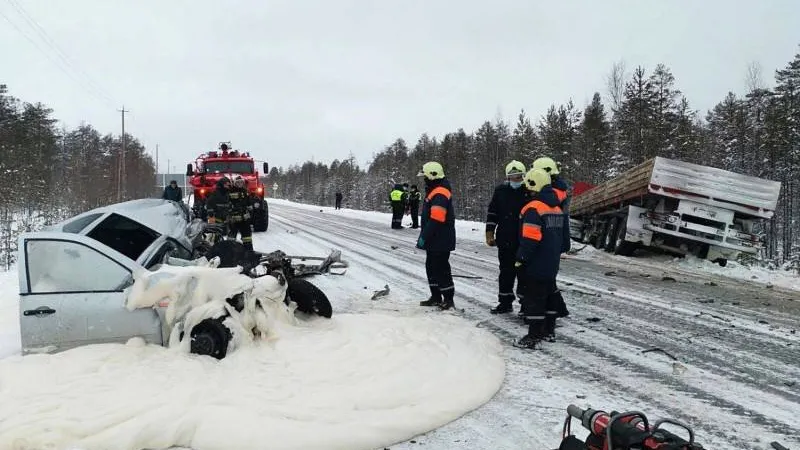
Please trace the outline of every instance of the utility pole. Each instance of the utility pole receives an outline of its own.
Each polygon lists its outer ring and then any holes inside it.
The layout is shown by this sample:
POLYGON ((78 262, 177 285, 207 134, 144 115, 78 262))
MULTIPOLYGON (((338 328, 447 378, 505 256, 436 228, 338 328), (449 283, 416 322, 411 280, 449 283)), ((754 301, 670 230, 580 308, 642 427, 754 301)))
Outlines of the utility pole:
POLYGON ((124 179, 125 173, 125 157, 126 147, 125 124, 125 113, 130 111, 125 109, 124 104, 122 109, 117 111, 121 112, 122 126, 122 145, 119 163, 118 168, 118 184, 117 199, 119 203, 123 196, 125 188, 125 183, 124 179))

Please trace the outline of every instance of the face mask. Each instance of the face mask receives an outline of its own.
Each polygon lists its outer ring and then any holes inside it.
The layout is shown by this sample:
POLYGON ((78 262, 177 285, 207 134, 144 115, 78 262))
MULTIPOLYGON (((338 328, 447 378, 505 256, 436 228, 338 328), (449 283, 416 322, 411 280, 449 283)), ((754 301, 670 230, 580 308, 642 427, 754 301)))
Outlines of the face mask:
POLYGON ((509 181, 510 186, 514 189, 517 189, 521 187, 522 183, 522 181, 509 181))

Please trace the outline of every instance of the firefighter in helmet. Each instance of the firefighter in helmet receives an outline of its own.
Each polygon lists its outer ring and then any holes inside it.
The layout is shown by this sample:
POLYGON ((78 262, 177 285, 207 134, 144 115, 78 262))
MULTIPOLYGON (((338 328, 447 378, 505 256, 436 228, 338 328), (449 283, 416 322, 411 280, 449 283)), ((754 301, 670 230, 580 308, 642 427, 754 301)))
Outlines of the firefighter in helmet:
POLYGON ((488 207, 485 226, 486 244, 491 247, 497 246, 498 251, 499 271, 498 305, 489 311, 493 314, 503 314, 513 311, 513 304, 515 297, 514 286, 517 279, 517 293, 521 299, 524 294, 517 271, 515 267, 516 255, 519 244, 519 232, 520 212, 529 199, 528 190, 522 186, 526 170, 523 162, 513 160, 505 166, 506 181, 496 186, 494 193, 488 207))
POLYGON ((455 250, 456 243, 455 214, 452 199, 452 188, 445 176, 443 168, 440 163, 432 161, 424 164, 421 171, 418 175, 424 177, 426 194, 423 202, 421 218, 421 228, 416 247, 426 251, 426 273, 431 294, 428 300, 420 302, 420 306, 437 306, 442 309, 446 310, 454 307, 454 286, 449 259, 451 252, 455 250))
POLYGON ((206 203, 206 210, 208 223, 214 224, 217 223, 224 224, 228 217, 231 206, 229 196, 229 191, 231 188, 231 181, 226 177, 222 177, 216 184, 216 188, 209 196, 206 203))
POLYGON ((251 217, 251 207, 250 195, 247 189, 245 179, 240 175, 234 179, 233 186, 230 190, 229 197, 231 206, 228 220, 229 230, 229 238, 236 239, 237 235, 241 234, 242 238, 242 242, 248 250, 253 251, 251 217))
MULTIPOLYGON (((569 205, 571 198, 569 191, 570 188, 567 182, 561 177, 559 166, 552 158, 546 157, 540 157, 534 161, 533 168, 542 169, 550 175, 552 188, 556 196, 559 200, 559 206, 563 211, 564 221, 561 252, 565 253, 569 251, 571 247, 571 243, 569 221, 569 205)), ((558 313, 558 317, 567 317, 569 312, 562 295, 560 291, 555 285, 554 279, 553 293, 554 299, 558 313)))
POLYGON ((533 350, 542 340, 555 341, 555 325, 557 314, 553 293, 560 262, 564 221, 559 199, 551 185, 551 176, 543 169, 532 169, 525 175, 525 187, 533 193, 532 199, 523 207, 520 214, 521 222, 516 266, 521 270, 524 280, 523 314, 529 327, 528 332, 516 345, 533 350))

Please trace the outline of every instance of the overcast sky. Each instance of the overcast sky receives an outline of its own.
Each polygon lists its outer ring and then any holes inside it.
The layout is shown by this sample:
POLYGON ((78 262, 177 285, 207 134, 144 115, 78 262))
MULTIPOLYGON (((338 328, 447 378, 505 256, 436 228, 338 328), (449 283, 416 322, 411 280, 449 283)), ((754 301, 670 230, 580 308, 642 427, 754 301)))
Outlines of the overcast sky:
POLYGON ((542 1, 526 0, 281 1, 181 0, 0 0, 0 79, 15 97, 48 104, 68 128, 86 120, 103 132, 120 132, 120 106, 130 110, 125 127, 154 151, 158 142, 162 171, 167 160, 180 171, 193 157, 225 140, 277 166, 313 159, 328 162, 353 152, 362 164, 399 135, 413 145, 422 131, 438 136, 463 126, 469 132, 500 113, 512 123, 522 107, 537 120, 550 104, 573 100, 582 108, 596 90, 605 94, 604 79, 614 61, 624 60, 630 68, 641 63, 648 71, 661 61, 670 67, 692 107, 704 114, 729 91, 743 92, 747 65, 754 60, 763 66, 764 81, 771 86, 775 69, 784 67, 798 51, 800 42, 800 0, 601 0, 542 1), (56 54, 15 8, 16 1, 72 61, 71 69, 60 69, 8 22, 7 18, 57 61, 56 54), (84 72, 103 92, 87 87, 84 72))

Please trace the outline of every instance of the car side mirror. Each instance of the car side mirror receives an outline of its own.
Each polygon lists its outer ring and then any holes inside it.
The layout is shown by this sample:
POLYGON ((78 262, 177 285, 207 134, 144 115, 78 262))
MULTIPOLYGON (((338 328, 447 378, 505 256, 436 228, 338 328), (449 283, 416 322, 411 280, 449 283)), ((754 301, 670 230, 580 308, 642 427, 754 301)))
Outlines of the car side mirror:
POLYGON ((263 165, 263 171, 264 175, 267 175, 269 171, 269 167, 267 162, 264 162, 263 165))
POLYGON ((188 164, 187 165, 186 176, 192 176, 194 173, 193 168, 191 163, 190 163, 188 164))

